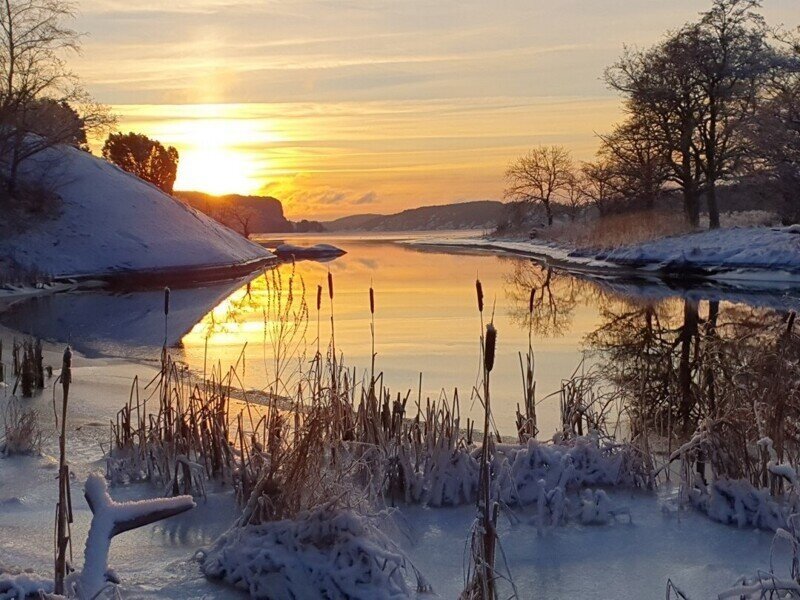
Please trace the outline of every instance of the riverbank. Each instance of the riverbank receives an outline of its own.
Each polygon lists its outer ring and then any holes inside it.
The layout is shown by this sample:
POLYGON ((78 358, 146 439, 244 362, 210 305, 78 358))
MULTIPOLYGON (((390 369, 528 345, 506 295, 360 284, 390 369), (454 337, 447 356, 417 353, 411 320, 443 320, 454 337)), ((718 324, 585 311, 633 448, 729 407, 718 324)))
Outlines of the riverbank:
POLYGON ((663 280, 679 278, 685 280, 711 281, 726 285, 759 289, 776 289, 800 286, 800 226, 781 228, 752 227, 720 229, 667 237, 649 242, 620 247, 611 250, 581 249, 542 240, 524 240, 517 238, 478 237, 457 239, 445 237, 410 240, 403 243, 421 246, 458 247, 480 249, 530 257, 551 266, 572 272, 620 278, 663 280))

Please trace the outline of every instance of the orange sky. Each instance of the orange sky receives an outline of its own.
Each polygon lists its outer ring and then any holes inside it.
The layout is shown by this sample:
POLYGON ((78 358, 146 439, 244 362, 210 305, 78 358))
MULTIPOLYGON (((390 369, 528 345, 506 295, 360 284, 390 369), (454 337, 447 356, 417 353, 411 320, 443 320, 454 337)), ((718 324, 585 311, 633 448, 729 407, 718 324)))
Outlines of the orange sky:
MULTIPOLYGON (((693 18, 708 3, 695 0, 504 0, 498 3, 481 0, 192 0, 173 2, 105 0, 83 0, 77 28, 89 33, 75 67, 97 99, 113 106, 123 131, 140 131, 178 148, 182 156, 175 188, 274 195, 283 200, 289 218, 331 218, 357 212, 391 212, 426 204, 501 197, 505 164, 534 144, 557 143, 569 146, 579 160, 590 158, 596 146, 595 132, 605 132, 619 116, 619 101, 601 82, 603 69, 617 58, 624 44, 653 44, 663 32, 693 18)), ((800 24, 800 1, 765 0, 764 13, 772 24, 800 24)))

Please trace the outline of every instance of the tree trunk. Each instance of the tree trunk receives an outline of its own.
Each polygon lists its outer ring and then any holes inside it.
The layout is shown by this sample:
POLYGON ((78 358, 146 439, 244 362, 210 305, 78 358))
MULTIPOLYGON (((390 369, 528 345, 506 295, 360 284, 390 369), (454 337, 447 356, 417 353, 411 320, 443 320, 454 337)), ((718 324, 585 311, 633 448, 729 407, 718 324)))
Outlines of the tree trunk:
POLYGON ((547 215, 548 227, 551 227, 553 224, 553 216, 550 202, 546 202, 545 205, 546 213, 547 215))
POLYGON ((684 211, 687 219, 692 227, 699 227, 699 201, 696 189, 692 185, 683 187, 684 211))
POLYGON ((709 184, 708 189, 706 193, 706 197, 709 215, 709 229, 716 229, 720 227, 720 217, 716 193, 716 185, 714 181, 710 181, 709 184))
POLYGON ((712 359, 716 356, 717 325, 719 314, 719 300, 709 301, 709 309, 708 318, 706 326, 706 341, 705 339, 706 351, 704 354, 705 366, 705 378, 708 413, 712 418, 716 416, 716 398, 715 369, 718 363, 712 359), (709 352, 709 345, 711 349, 709 352))

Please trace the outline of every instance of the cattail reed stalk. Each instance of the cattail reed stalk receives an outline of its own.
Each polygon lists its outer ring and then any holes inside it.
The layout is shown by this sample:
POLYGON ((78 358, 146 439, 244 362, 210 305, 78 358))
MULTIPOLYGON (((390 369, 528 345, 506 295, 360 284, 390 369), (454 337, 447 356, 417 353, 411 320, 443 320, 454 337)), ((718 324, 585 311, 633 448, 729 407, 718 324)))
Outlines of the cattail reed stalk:
POLYGON ((374 397, 375 375, 375 360, 376 356, 375 349, 375 306, 374 289, 372 284, 369 289, 369 302, 371 317, 371 323, 370 327, 371 331, 371 374, 370 387, 371 393, 374 397))
POLYGON ((488 375, 492 370, 494 365, 496 344, 497 330, 491 322, 486 328, 485 348, 484 359, 484 367, 487 377, 487 386, 488 384, 488 375))
POLYGON ((316 303, 317 317, 317 357, 321 356, 320 355, 320 317, 321 313, 322 291, 322 286, 318 284, 317 289, 316 303))
POLYGON ((165 315, 164 324, 164 346, 166 347, 168 340, 168 319, 170 304, 170 288, 165 286, 164 291, 164 317, 165 315))
MULTIPOLYGON (((465 599, 495 600, 497 597, 495 567, 495 560, 497 537, 496 527, 498 515, 498 504, 492 501, 490 464, 493 451, 493 442, 490 432, 491 421, 490 374, 494 366, 496 352, 497 330, 491 322, 482 337, 483 355, 483 389, 484 421, 483 441, 480 458, 479 487, 477 500, 478 522, 473 530, 472 539, 472 559, 471 566, 474 570, 471 580, 467 582, 467 587, 461 597, 465 599)), ((479 292, 479 306, 481 296, 479 292)))
POLYGON ((63 392, 59 442, 59 497, 56 516, 55 579, 55 594, 64 594, 64 579, 66 575, 67 553, 68 546, 71 553, 71 542, 69 532, 69 525, 72 521, 69 469, 66 460, 66 422, 69 391, 71 380, 71 350, 68 345, 63 354, 62 368, 60 378, 63 392))
POLYGON ((535 403, 535 358, 532 345, 532 334, 534 314, 535 298, 536 293, 535 288, 531 288, 529 297, 528 334, 529 347, 524 362, 520 351, 519 358, 523 384, 523 397, 525 413, 521 411, 518 403, 516 413, 516 421, 519 443, 526 443, 530 438, 535 438, 538 433, 538 428, 535 403))
POLYGON ((331 385, 334 396, 336 396, 338 379, 337 372, 337 360, 335 338, 335 321, 333 299, 334 301, 334 291, 333 276, 330 269, 327 274, 327 280, 330 303, 331 343, 331 353, 332 355, 331 364, 333 371, 333 375, 331 385))

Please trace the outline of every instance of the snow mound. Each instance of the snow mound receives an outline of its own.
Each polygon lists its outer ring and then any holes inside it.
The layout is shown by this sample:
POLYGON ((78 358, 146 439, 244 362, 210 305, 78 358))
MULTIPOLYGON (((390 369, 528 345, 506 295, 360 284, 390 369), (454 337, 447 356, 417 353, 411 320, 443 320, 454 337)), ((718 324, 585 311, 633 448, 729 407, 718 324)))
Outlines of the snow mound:
POLYGON ((0 600, 23 600, 30 597, 35 598, 41 597, 40 594, 48 594, 53 592, 54 585, 52 579, 44 578, 31 572, 18 571, 14 570, 5 570, 0 563, 0 600))
MULTIPOLYGON (((219 538, 211 550, 200 556, 202 571, 210 578, 223 580, 249 593, 252 598, 279 600, 290 598, 324 598, 394 600, 415 597, 406 577, 410 570, 417 574, 404 555, 368 518, 350 510, 320 507, 292 519, 234 528, 219 538)), ((417 576, 417 587, 424 586, 417 576)))
POLYGON ((36 155, 24 163, 21 178, 30 185, 43 186, 62 197, 57 213, 42 219, 23 232, 0 241, 0 255, 8 255, 21 266, 58 277, 99 276, 131 271, 180 270, 229 266, 269 259, 273 255, 261 246, 248 240, 148 183, 91 154, 71 147, 59 146, 36 155))
POLYGON ((341 256, 347 252, 333 245, 322 243, 306 247, 299 246, 285 243, 278 246, 275 250, 275 254, 282 258, 289 258, 293 257, 299 259, 329 258, 341 256))

